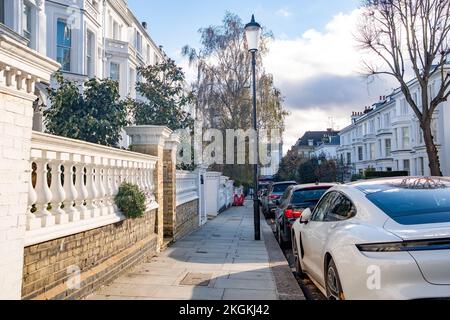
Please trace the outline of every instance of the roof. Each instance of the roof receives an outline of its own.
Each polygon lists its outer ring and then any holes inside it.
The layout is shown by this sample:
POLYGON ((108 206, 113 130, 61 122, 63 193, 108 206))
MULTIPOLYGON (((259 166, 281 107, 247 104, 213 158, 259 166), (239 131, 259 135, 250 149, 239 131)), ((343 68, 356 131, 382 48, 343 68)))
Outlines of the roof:
POLYGON ((335 186, 339 184, 333 183, 318 183, 316 184, 309 184, 297 185, 293 187, 294 192, 295 191, 303 189, 308 189, 317 188, 326 187, 330 188, 335 186))
POLYGON ((327 130, 329 131, 307 131, 303 136, 303 137, 298 140, 297 145, 298 146, 307 146, 309 145, 309 141, 312 140, 314 141, 314 146, 315 146, 319 143, 321 143, 324 136, 330 136, 335 137, 333 136, 338 136, 338 131, 331 131, 327 130))
POLYGON ((391 190, 403 188, 406 189, 429 189, 446 188, 450 187, 450 179, 442 177, 395 177, 391 178, 384 178, 362 181, 352 183, 347 185, 355 187, 366 194, 371 194, 391 190))

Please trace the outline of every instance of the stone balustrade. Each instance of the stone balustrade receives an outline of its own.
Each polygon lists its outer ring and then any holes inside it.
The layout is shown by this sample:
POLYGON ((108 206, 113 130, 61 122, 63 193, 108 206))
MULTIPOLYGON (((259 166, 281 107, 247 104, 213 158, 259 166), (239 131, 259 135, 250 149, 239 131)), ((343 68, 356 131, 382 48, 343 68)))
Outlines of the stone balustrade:
POLYGON ((125 182, 136 184, 146 193, 148 210, 152 210, 158 207, 154 197, 154 171, 157 161, 156 157, 146 155, 55 136, 41 133, 33 132, 32 137, 30 167, 32 179, 29 184, 27 220, 26 245, 29 245, 96 228, 123 220, 124 218, 116 206, 114 199, 118 192, 120 185, 125 182))
POLYGON ((186 203, 199 199, 198 174, 187 171, 176 171, 176 205, 179 206, 186 203))

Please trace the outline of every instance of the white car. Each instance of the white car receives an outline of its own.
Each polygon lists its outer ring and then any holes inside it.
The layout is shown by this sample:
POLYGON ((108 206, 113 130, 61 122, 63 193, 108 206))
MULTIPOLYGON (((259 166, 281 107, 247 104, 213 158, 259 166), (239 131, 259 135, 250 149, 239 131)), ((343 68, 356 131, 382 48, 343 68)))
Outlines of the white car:
POLYGON ((300 275, 307 274, 328 299, 366 300, 393 299, 399 300, 414 299, 450 298, 450 178, 389 178, 336 186, 329 190, 322 198, 313 212, 308 209, 303 212, 302 217, 295 222, 292 229, 292 241, 297 271, 300 275))

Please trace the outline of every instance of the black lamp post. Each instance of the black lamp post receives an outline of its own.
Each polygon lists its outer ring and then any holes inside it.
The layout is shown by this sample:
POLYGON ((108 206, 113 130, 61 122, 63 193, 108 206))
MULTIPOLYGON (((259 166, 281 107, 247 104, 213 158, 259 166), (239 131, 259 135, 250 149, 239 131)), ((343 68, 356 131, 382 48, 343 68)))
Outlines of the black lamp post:
POLYGON ((259 43, 261 35, 262 30, 261 25, 256 22, 253 14, 252 17, 252 21, 245 26, 246 37, 249 51, 252 53, 252 65, 253 87, 253 127, 256 133, 257 138, 256 149, 256 162, 254 165, 254 192, 253 196, 254 204, 254 218, 255 236, 255 240, 261 240, 260 229, 260 215, 258 193, 259 186, 258 179, 259 171, 258 173, 259 151, 259 138, 257 124, 257 116, 256 93, 256 54, 259 48, 259 43))

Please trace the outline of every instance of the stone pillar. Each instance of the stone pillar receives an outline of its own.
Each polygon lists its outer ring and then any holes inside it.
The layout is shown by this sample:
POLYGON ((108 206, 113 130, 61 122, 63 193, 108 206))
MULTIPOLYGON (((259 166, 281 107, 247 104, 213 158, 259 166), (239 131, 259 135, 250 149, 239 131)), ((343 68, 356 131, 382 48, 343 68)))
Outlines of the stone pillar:
POLYGON ((175 134, 173 134, 166 142, 164 148, 163 162, 164 164, 164 231, 164 237, 175 240, 176 232, 176 170, 177 152, 180 142, 180 138, 175 134))
POLYGON ((33 102, 36 98, 34 94, 34 86, 36 81, 50 81, 50 75, 60 67, 57 63, 28 48, 21 39, 10 32, 6 34, 0 29, 0 289, 0 299, 20 299, 21 295, 24 243, 26 226, 28 193, 31 174, 30 152, 32 128, 33 102))
POLYGON ((199 201, 198 209, 199 211, 199 226, 200 226, 204 225, 207 221, 206 207, 205 198, 206 194, 205 193, 205 178, 206 172, 208 168, 208 165, 202 164, 198 166, 195 172, 197 175, 197 181, 199 201))
POLYGON ((164 150, 165 144, 172 134, 172 130, 166 127, 158 126, 134 126, 125 128, 126 132, 131 139, 131 148, 133 151, 154 156, 158 158, 154 173, 155 199, 159 206, 157 211, 155 231, 158 235, 158 251, 160 250, 163 244, 164 236, 164 150))

